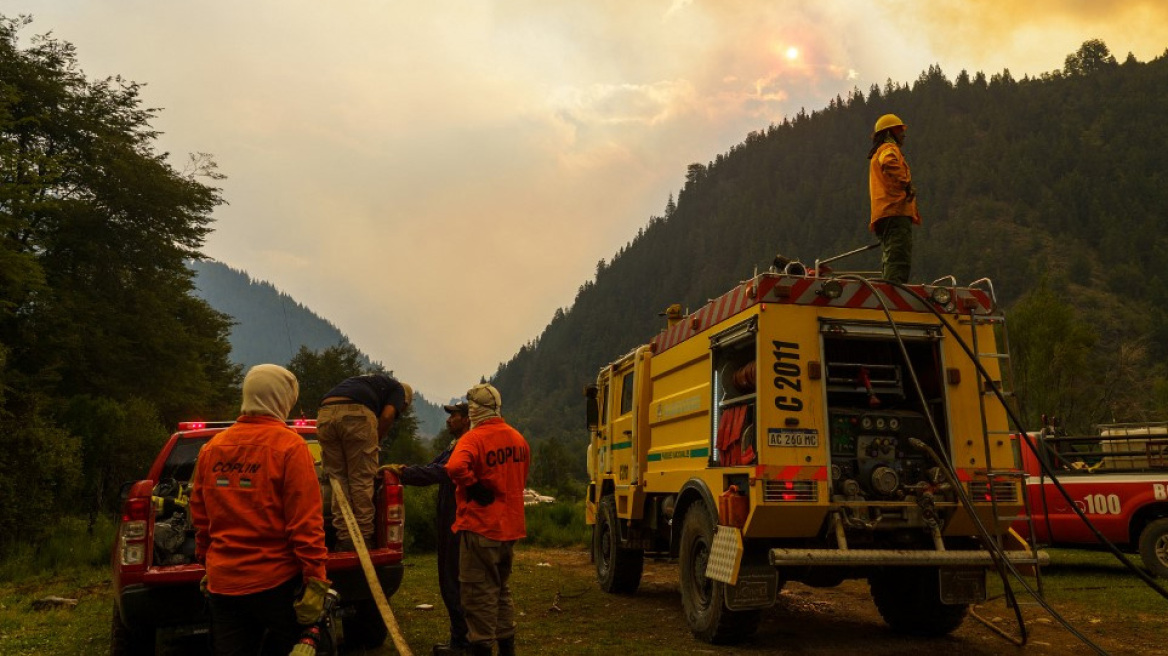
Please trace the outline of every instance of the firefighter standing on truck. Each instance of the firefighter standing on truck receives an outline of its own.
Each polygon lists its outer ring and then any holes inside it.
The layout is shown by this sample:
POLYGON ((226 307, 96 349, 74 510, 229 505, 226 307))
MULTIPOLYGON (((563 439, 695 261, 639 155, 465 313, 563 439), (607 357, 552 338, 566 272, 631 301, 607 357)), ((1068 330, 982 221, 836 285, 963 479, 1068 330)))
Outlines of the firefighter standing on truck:
POLYGON ((446 470, 446 466, 459 439, 470 427, 468 403, 463 402, 442 407, 449 414, 445 424, 453 440, 429 465, 409 465, 391 464, 383 466, 397 475, 402 485, 411 486, 438 485, 437 506, 435 525, 437 534, 438 574, 440 592, 450 620, 450 638, 448 643, 435 645, 433 649, 433 656, 455 656, 466 653, 470 647, 467 637, 468 630, 460 599, 459 572, 459 536, 452 530, 456 512, 455 487, 446 470))
POLYGON ((209 599, 214 654, 289 654, 304 626, 319 619, 328 587, 321 495, 312 456, 304 439, 284 423, 298 396, 298 382, 292 373, 278 365, 264 364, 251 368, 243 381, 241 415, 235 424, 214 436, 201 450, 196 463, 190 506, 196 537, 196 557, 207 573, 202 586, 209 599))
POLYGON ((501 397, 497 389, 488 384, 479 384, 467 392, 471 430, 460 439, 446 467, 449 476, 456 483, 457 515, 453 529, 459 533, 461 598, 468 626, 471 654, 489 656, 496 641, 500 656, 514 655, 516 626, 513 601, 508 583, 512 569, 514 543, 525 536, 524 493, 530 460, 530 450, 524 437, 503 421, 500 415, 501 397))
POLYGON ((364 539, 367 548, 374 548, 374 480, 378 470, 380 443, 387 435, 395 420, 401 416, 412 402, 412 388, 387 375, 378 373, 351 377, 343 381, 323 396, 317 416, 317 436, 321 451, 322 468, 327 476, 339 480, 350 503, 354 517, 361 531, 361 536, 350 536, 341 510, 339 497, 332 498, 332 516, 337 539, 334 551, 354 551, 354 539, 364 539))
POLYGON ((907 127, 900 118, 892 114, 886 114, 877 120, 872 137, 872 147, 868 154, 871 207, 869 229, 879 237, 882 245, 882 276, 886 281, 906 283, 910 274, 912 250, 912 225, 921 223, 916 201, 916 194, 908 164, 901 149, 905 140, 907 127))

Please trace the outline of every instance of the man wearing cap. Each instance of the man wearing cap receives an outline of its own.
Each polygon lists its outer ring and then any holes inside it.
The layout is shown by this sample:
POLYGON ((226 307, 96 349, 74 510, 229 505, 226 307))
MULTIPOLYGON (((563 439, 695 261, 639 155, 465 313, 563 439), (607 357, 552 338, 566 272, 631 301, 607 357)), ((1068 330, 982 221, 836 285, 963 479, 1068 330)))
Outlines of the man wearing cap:
POLYGON ((196 543, 196 559, 207 568, 202 584, 210 610, 214 654, 261 654, 290 653, 304 627, 320 618, 329 584, 321 499, 313 458, 304 439, 284 423, 298 396, 298 381, 291 372, 274 364, 252 366, 243 381, 241 415, 234 424, 213 437, 201 448, 193 476, 190 508, 196 543))
POLYGON ((344 521, 339 498, 332 498, 332 519, 337 539, 334 551, 352 551, 354 538, 363 538, 367 546, 374 547, 374 481, 379 462, 379 446, 397 418, 401 417, 412 402, 413 388, 385 374, 377 373, 347 378, 323 396, 317 416, 317 436, 321 449, 322 468, 327 476, 339 479, 361 531, 362 536, 351 536, 344 521))
POLYGON ((442 407, 449 414, 445 424, 452 439, 448 446, 429 465, 406 465, 390 464, 383 467, 395 473, 403 485, 412 486, 438 485, 435 525, 437 534, 438 566, 438 576, 441 595, 450 620, 450 639, 448 643, 435 645, 433 649, 434 656, 451 656, 465 654, 470 647, 467 624, 460 600, 459 573, 459 544, 458 535, 452 531, 456 511, 455 486, 448 475, 445 467, 459 439, 470 427, 468 404, 464 402, 442 407))
POLYGON ((467 622, 472 655, 489 656, 497 642, 500 656, 514 655, 516 627, 513 602, 508 584, 512 569, 514 543, 525 536, 524 493, 530 461, 530 448, 521 434, 504 422, 500 415, 501 397, 497 389, 488 384, 479 384, 467 392, 471 428, 457 443, 445 468, 456 487, 457 514, 453 529, 459 533, 461 599, 467 622))

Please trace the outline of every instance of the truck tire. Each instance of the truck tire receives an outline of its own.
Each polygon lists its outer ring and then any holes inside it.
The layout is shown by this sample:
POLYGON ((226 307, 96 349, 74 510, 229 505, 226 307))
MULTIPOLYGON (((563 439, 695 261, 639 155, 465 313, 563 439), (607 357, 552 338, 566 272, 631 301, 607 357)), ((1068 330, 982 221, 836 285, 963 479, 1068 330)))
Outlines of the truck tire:
POLYGON ((110 646, 109 652, 111 656, 152 656, 155 652, 155 630, 133 630, 122 621, 116 604, 113 604, 111 625, 110 646))
POLYGON ((948 605, 941 603, 938 568, 907 567, 884 570, 869 577, 870 589, 879 613, 888 625, 897 633, 926 637, 937 637, 949 634, 960 626, 968 612, 968 605, 948 605))
POLYGON ((730 611, 725 606, 725 584, 706 578, 705 573, 713 541, 714 523, 703 502, 695 502, 687 511, 683 521, 679 554, 681 599, 687 623, 696 638, 714 644, 727 644, 741 641, 750 637, 757 628, 761 615, 760 610, 730 611))
POLYGON ((369 650, 378 648, 384 643, 388 635, 388 630, 383 621, 375 602, 370 599, 354 602, 353 614, 343 620, 342 635, 346 647, 359 647, 369 650))
POLYGON ((628 594, 636 592, 642 576, 644 557, 644 550, 623 548, 620 545, 618 521, 614 496, 608 495, 601 500, 593 541, 593 554, 599 586, 604 592, 628 594))
POLYGON ((1145 566, 1152 575, 1162 578, 1168 578, 1168 518, 1156 520, 1148 524, 1141 533, 1139 541, 1139 551, 1145 566))

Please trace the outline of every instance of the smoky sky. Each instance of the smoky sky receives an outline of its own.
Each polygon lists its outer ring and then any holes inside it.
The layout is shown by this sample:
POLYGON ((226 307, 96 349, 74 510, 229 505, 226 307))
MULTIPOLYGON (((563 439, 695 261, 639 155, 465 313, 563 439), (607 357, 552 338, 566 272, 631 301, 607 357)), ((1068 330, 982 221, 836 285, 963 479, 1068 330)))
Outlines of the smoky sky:
MULTIPOLYGON (((1131 51, 1141 62, 1161 55, 1168 44, 1168 3, 901 1, 737 2, 593 0, 589 2, 428 0, 403 2, 275 0, 172 2, 149 0, 14 0, 5 12, 35 17, 25 36, 47 32, 77 45, 80 66, 91 77, 118 75, 146 84, 142 97, 158 113, 159 145, 179 166, 189 152, 210 152, 228 178, 220 183, 228 204, 219 208, 204 253, 276 286, 337 325, 359 347, 436 401, 459 395, 540 333, 557 308, 567 307, 601 260, 611 258, 683 185, 687 164, 712 160, 756 131, 795 113, 823 108, 833 97, 887 81, 910 82, 935 63, 952 79, 961 70, 1037 75, 1057 68, 1086 40, 1102 38, 1120 61, 1131 51)), ((857 244, 867 236, 857 223, 857 244)))

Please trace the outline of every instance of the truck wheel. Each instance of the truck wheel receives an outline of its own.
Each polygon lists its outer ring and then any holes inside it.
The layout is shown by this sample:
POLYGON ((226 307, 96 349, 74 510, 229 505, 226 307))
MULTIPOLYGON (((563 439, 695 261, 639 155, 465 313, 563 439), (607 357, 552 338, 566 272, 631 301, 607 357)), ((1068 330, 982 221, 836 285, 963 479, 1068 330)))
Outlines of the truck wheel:
POLYGON ((1139 549, 1141 557, 1146 567, 1152 575, 1168 579, 1168 519, 1158 519, 1148 524, 1141 533, 1139 541, 1139 549))
POLYGON ((603 498, 600 505, 593 541, 593 554, 599 586, 604 592, 633 594, 638 588, 643 570, 644 550, 621 548, 619 539, 618 522, 614 497, 610 495, 603 498))
POLYGON ((705 574, 713 539, 714 525, 704 503, 696 502, 687 510, 683 521, 679 554, 681 599, 687 622, 695 637, 709 643, 726 644, 741 641, 751 636, 757 628, 761 615, 760 610, 730 611, 724 606, 725 584, 707 578, 705 574))
POLYGON ((941 602, 938 569, 908 567, 884 570, 869 577, 869 584, 874 601, 883 619, 896 632, 915 636, 936 637, 947 635, 958 628, 967 614, 968 605, 946 605, 941 602))
POLYGON ((110 656, 149 656, 155 654, 155 632, 151 630, 133 630, 126 626, 120 616, 116 604, 114 604, 111 623, 110 656))
POLYGON ((343 620, 342 632, 344 643, 347 647, 360 647, 364 649, 375 649, 379 647, 385 642, 388 632, 374 601, 370 599, 356 602, 353 609, 353 614, 343 620))

